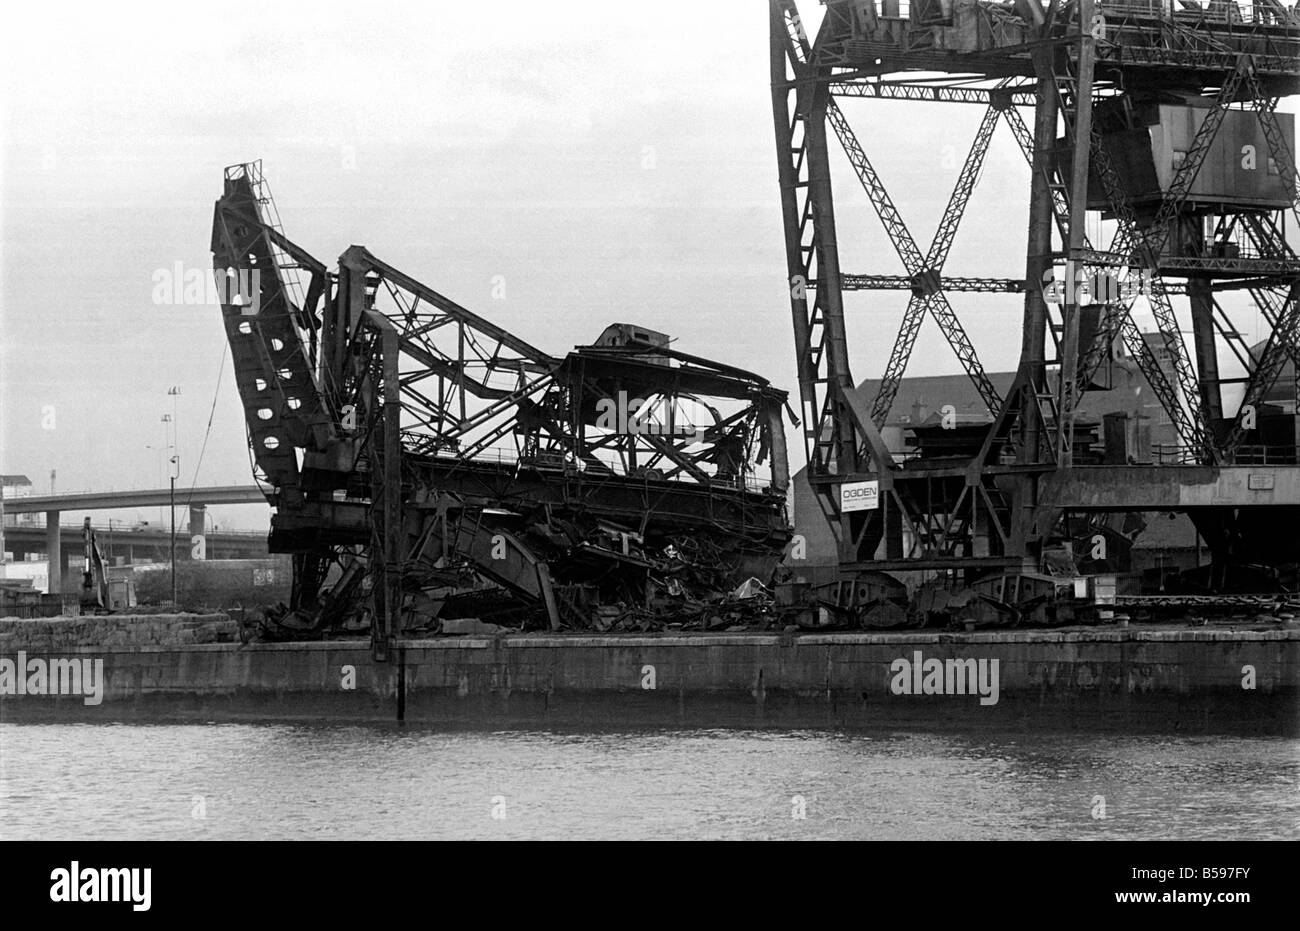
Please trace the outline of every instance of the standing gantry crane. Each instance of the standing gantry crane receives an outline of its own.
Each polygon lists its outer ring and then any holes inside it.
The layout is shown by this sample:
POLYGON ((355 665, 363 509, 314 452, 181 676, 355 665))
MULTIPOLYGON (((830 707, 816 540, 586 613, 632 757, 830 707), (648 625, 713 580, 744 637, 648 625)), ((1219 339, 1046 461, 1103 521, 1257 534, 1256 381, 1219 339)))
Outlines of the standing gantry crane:
POLYGON ((827 0, 814 36, 792 0, 769 0, 771 84, 786 256, 809 484, 836 540, 842 576, 878 571, 950 572, 968 583, 988 574, 1033 573, 1065 514, 1162 510, 1188 513, 1218 564, 1300 562, 1296 411, 1275 410, 1263 402, 1286 364, 1300 361, 1300 261, 1286 237, 1297 217, 1293 117, 1276 111, 1280 98, 1300 92, 1300 14, 1277 0, 1240 4, 1226 0, 1014 0, 827 0), (931 244, 918 244, 839 103, 851 98, 984 107, 983 116, 931 244), (987 426, 968 436, 964 455, 902 460, 881 434, 925 317, 933 317, 989 412, 987 426), (1029 216, 1023 280, 949 276, 945 265, 996 128, 1010 129, 1030 169, 1029 216), (1083 392, 1105 388, 1102 370, 1118 353, 1131 357, 1171 422, 1179 442, 1108 466, 1080 460, 1076 415, 1083 392), (996 390, 948 298, 961 292, 1014 293, 1024 303, 1020 360, 1009 391, 996 390), (848 272, 842 264, 832 184, 833 149, 841 149, 902 262, 903 274, 848 272), (860 311, 846 306, 850 292, 902 289, 911 295, 875 396, 865 397, 854 380, 849 334, 860 311), (1264 345, 1251 347, 1233 322, 1227 298, 1244 292, 1269 326, 1264 345), (1236 411, 1225 403, 1220 348, 1231 350, 1245 370, 1236 411), (1184 340, 1171 297, 1185 296, 1190 308, 1192 350, 1184 340), (873 483, 875 508, 846 507, 846 492, 873 483), (1109 243, 1089 240, 1098 217, 1115 228, 1109 243), (1149 310, 1157 333, 1140 332, 1134 310, 1149 310))

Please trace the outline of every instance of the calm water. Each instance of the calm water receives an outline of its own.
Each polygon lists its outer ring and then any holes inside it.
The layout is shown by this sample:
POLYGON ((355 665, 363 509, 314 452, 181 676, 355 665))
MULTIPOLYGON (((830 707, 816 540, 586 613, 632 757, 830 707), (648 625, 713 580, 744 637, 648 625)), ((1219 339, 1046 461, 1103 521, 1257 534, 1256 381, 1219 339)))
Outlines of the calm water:
POLYGON ((573 734, 542 732, 452 733, 390 727, 264 725, 0 725, 0 836, 6 839, 393 838, 856 838, 865 839, 994 838, 1300 838, 1300 741, 1262 738, 963 737, 907 734, 867 736, 824 732, 664 731, 573 734))

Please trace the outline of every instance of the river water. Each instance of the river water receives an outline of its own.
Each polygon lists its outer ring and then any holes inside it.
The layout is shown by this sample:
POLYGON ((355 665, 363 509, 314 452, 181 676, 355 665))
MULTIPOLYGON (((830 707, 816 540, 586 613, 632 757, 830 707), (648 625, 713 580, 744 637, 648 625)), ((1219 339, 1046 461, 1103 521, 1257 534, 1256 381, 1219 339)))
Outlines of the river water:
POLYGON ((880 734, 872 736, 821 731, 665 730, 584 733, 439 731, 390 726, 251 724, 247 725, 5 724, 0 726, 0 839, 579 839, 993 839, 1300 839, 1300 740, 1273 738, 880 734))

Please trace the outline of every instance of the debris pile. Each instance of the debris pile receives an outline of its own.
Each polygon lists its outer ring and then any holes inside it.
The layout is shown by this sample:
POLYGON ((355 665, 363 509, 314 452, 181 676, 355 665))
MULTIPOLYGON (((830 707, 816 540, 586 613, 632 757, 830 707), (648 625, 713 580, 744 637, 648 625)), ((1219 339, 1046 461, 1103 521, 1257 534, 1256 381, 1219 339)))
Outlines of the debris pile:
POLYGON ((332 268, 286 237, 259 162, 229 166, 213 216, 213 273, 223 286, 221 308, 254 458, 254 472, 274 509, 268 548, 293 555, 293 586, 287 606, 268 608, 248 633, 265 639, 314 638, 369 630, 377 649, 385 654, 396 637, 441 631, 449 620, 475 620, 509 629, 591 630, 714 629, 767 623, 774 569, 792 535, 787 512, 789 465, 784 433, 788 394, 752 372, 685 352, 670 334, 631 322, 610 322, 593 341, 556 356, 484 318, 359 246, 349 246, 332 268))
POLYGON ((515 629, 560 629, 602 632, 620 631, 765 629, 775 622, 771 584, 781 552, 778 547, 748 544, 743 538, 706 530, 662 533, 609 520, 539 513, 536 519, 511 533, 515 515, 500 515, 482 535, 495 540, 497 562, 507 564, 511 542, 516 540, 545 567, 555 605, 554 620, 548 614, 545 596, 537 600, 517 579, 484 580, 483 560, 476 561, 470 547, 432 546, 406 574, 403 628, 409 631, 443 632, 445 619, 470 616, 515 629))

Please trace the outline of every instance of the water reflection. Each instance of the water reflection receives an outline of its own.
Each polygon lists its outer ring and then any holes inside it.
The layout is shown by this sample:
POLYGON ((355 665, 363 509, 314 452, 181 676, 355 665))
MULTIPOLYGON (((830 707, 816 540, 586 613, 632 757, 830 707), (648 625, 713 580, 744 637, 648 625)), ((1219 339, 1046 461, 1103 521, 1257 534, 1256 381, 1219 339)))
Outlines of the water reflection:
POLYGON ((809 838, 917 839, 938 838, 1174 838, 1247 839, 1300 837, 1300 741, 1277 738, 1063 736, 1049 737, 706 730, 560 733, 538 731, 460 732, 361 726, 222 725, 118 725, 0 725, 0 836, 7 838, 809 838))

